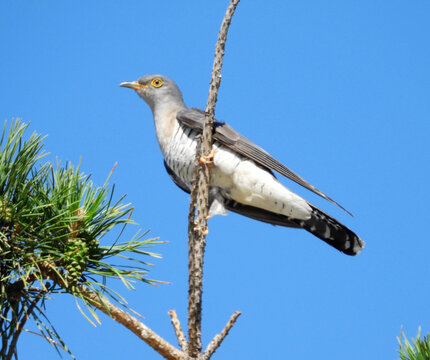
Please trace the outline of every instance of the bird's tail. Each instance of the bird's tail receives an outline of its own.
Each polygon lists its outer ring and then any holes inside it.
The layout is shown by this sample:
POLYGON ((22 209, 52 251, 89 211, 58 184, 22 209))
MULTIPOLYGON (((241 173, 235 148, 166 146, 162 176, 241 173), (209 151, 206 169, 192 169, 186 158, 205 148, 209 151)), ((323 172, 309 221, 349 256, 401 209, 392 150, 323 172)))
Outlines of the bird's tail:
POLYGON ((309 204, 312 208, 311 218, 307 220, 295 220, 299 226, 306 230, 340 251, 348 255, 352 255, 353 256, 359 254, 365 245, 364 241, 360 239, 357 235, 345 226, 335 219, 321 210, 309 204))
POLYGON ((226 200, 225 205, 226 209, 251 218, 274 225, 296 228, 303 228, 345 254, 350 255, 357 255, 364 247, 364 242, 353 232, 334 218, 312 205, 308 203, 312 210, 311 218, 307 220, 301 220, 290 218, 284 215, 273 213, 269 211, 247 205, 242 204, 232 200, 226 200))

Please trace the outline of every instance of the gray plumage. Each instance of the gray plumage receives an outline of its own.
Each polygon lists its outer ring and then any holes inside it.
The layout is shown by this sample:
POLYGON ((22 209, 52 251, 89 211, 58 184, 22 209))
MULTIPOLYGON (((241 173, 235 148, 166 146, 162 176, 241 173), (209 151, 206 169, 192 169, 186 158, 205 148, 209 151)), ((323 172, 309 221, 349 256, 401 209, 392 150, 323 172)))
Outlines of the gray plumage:
MULTIPOLYGON (((338 206, 347 212, 343 207, 272 157, 268 153, 239 134, 226 124, 214 121, 214 167, 211 171, 210 198, 210 215, 226 214, 228 210, 257 220, 276 225, 305 229, 337 249, 348 255, 357 255, 364 246, 364 242, 354 233, 335 219, 314 206, 285 187, 274 176, 272 171, 276 171, 338 206)), ((175 183, 186 192, 190 192, 194 169, 196 142, 195 138, 202 130, 205 118, 204 111, 186 107, 179 89, 173 81, 161 75, 147 75, 137 81, 120 83, 121 86, 134 89, 152 109, 157 138, 164 157, 165 168, 175 183)))

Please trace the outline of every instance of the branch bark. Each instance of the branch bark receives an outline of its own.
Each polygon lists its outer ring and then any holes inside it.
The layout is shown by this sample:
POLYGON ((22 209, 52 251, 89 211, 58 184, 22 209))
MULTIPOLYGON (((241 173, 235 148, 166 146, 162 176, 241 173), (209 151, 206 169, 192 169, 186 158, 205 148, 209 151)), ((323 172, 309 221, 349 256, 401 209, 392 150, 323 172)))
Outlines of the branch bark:
MULTIPOLYGON (((189 291, 188 314, 188 334, 189 340, 187 350, 187 355, 191 358, 198 358, 201 354, 202 345, 201 342, 201 319, 202 303, 203 281, 203 268, 205 244, 207 232, 207 222, 208 218, 210 173, 209 166, 207 161, 199 161, 196 167, 197 179, 193 186, 191 197, 189 223, 189 291)), ((215 109, 219 87, 221 82, 221 72, 228 30, 236 8, 240 0, 231 0, 222 23, 216 47, 209 92, 208 99, 205 110, 206 116, 201 146, 198 147, 197 156, 198 159, 209 159, 212 149, 212 135, 215 109)))

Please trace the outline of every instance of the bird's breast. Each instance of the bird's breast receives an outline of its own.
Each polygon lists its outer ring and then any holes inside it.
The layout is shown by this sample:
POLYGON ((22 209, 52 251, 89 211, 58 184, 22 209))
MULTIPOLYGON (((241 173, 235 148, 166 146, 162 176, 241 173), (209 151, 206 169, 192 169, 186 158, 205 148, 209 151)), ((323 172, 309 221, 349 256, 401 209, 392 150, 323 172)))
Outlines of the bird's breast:
POLYGON ((160 143, 161 148, 165 160, 168 165, 180 179, 186 183, 189 188, 191 188, 192 181, 194 173, 194 168, 197 140, 196 141, 197 132, 193 129, 184 126, 176 122, 171 136, 164 146, 160 143))
MULTIPOLYGON (((184 182, 191 188, 192 181, 194 174, 195 160, 197 145, 196 137, 199 133, 194 129, 187 127, 180 123, 176 123, 172 135, 165 145, 161 147, 165 160, 168 165, 180 179, 184 182)), ((211 185, 222 188, 227 191, 231 187, 232 181, 232 175, 242 159, 238 155, 216 142, 213 144, 214 156, 214 166, 211 170, 211 185)))

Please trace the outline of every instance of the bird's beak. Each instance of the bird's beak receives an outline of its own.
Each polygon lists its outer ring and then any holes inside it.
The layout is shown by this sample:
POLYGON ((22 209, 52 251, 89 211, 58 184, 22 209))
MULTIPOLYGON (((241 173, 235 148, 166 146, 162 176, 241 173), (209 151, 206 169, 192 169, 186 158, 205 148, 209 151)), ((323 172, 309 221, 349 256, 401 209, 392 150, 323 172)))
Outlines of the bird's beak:
POLYGON ((138 83, 137 81, 132 81, 128 82, 124 82, 120 83, 119 87, 125 87, 130 88, 137 91, 138 89, 142 88, 146 88, 149 86, 147 85, 138 83))

